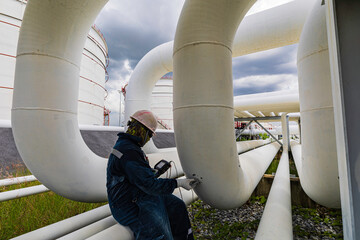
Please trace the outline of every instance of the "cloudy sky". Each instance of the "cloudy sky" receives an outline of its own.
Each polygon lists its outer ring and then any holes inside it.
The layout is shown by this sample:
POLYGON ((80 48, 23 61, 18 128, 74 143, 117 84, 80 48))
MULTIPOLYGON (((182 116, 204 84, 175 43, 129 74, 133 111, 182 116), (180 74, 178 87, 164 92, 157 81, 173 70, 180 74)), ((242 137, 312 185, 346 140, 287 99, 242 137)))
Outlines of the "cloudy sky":
MULTIPOLYGON (((110 125, 118 125, 119 121, 119 93, 116 91, 121 88, 129 79, 133 70, 144 55, 156 46, 174 39, 177 21, 183 5, 184 0, 109 0, 95 22, 105 36, 109 48, 110 64, 108 70, 110 78, 106 85, 109 94, 106 101, 106 106, 111 110, 110 121, 110 125)), ((239 95, 290 89, 297 89, 296 55, 297 45, 283 47, 232 59, 233 61, 234 95, 239 95)), ((248 14, 255 13, 290 1, 292 0, 258 0, 248 14)))

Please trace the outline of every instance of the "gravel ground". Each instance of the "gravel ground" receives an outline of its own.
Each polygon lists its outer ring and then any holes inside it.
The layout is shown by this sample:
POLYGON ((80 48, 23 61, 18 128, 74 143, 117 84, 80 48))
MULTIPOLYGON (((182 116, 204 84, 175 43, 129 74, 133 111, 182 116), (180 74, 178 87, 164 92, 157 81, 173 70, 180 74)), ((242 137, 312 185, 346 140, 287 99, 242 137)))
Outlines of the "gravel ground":
MULTIPOLYGON (((213 208, 199 200, 192 204, 188 209, 196 239, 200 240, 205 239, 216 239, 227 240, 233 239, 238 240, 255 238, 257 228, 261 218, 264 208, 266 199, 263 197, 255 197, 239 208, 231 210, 218 210, 213 208)), ((293 227, 294 239, 343 239, 341 217, 341 211, 318 206, 316 209, 297 207, 293 207, 293 227)))

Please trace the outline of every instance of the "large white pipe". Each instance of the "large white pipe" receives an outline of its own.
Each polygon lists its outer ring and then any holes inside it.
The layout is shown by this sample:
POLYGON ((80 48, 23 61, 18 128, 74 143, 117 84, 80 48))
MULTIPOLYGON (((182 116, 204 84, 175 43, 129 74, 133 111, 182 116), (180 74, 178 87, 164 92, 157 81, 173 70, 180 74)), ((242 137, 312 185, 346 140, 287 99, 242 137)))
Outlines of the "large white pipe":
POLYGON ((150 109, 151 101, 150 102, 152 91, 156 83, 162 76, 168 72, 171 72, 173 68, 172 57, 173 41, 171 41, 160 45, 153 49, 144 56, 137 65, 132 74, 127 87, 126 99, 125 100, 126 104, 125 113, 125 121, 129 120, 130 115, 136 111, 142 109, 150 109))
MULTIPOLYGON (((195 190, 199 197, 211 205, 218 208, 233 208, 241 205, 247 201, 262 175, 265 171, 267 166, 258 161, 239 161, 236 149, 233 127, 233 118, 234 114, 233 103, 232 72, 232 56, 231 51, 233 38, 238 25, 248 10, 255 1, 224 1, 211 0, 207 1, 186 1, 179 20, 176 32, 174 44, 174 125, 177 147, 185 175, 198 177, 202 182, 195 190), (222 128, 213 128, 220 125, 222 128)), ((261 150, 271 147, 275 149, 278 143, 265 146, 261 150)))
MULTIPOLYGON (((314 0, 296 0, 286 4, 258 13, 245 17, 238 29, 234 40, 232 56, 236 57, 269 49, 297 43, 299 40, 303 25, 310 9, 310 7, 314 0)), ((125 113, 125 119, 129 119, 129 116, 136 111, 142 109, 150 109, 151 93, 157 81, 165 74, 173 70, 173 61, 172 57, 173 51, 173 42, 171 41, 155 48, 145 55, 135 68, 128 85, 125 113)), ((289 102, 293 103, 297 99, 291 98, 289 102)), ((292 109, 287 112, 293 112, 292 109)))
POLYGON ((252 94, 238 96, 234 97, 234 108, 238 111, 250 111, 277 112, 281 111, 282 112, 300 112, 299 101, 299 95, 297 90, 286 90, 284 91, 268 92, 264 93, 252 94))
MULTIPOLYGON (((91 240, 104 240, 102 239, 111 240, 119 240, 117 239, 126 240, 134 240, 134 236, 131 230, 127 227, 125 227, 119 224, 117 224, 96 234, 86 239, 91 240)), ((175 193, 173 194, 182 199, 185 203, 187 205, 194 201, 198 198, 196 194, 192 191, 181 190, 180 191, 178 187, 174 192, 175 193)))
POLYGON ((299 175, 301 184, 304 190, 311 199, 322 205, 329 207, 336 208, 340 207, 340 193, 336 146, 336 141, 332 95, 330 69, 326 22, 326 6, 319 1, 315 5, 306 22, 301 37, 298 50, 298 65, 299 87, 301 122, 302 146, 302 174, 299 175))
POLYGON ((13 240, 27 240, 32 239, 41 240, 56 239, 67 234, 76 230, 105 218, 111 215, 110 209, 108 205, 103 206, 78 215, 72 217, 58 222, 36 230, 13 238, 13 240))
POLYGON ((106 201, 105 179, 106 161, 93 153, 87 146, 80 135, 77 118, 77 102, 79 83, 79 69, 82 51, 89 29, 106 0, 89 0, 85 2, 81 0, 68 0, 64 1, 29 1, 24 16, 18 44, 12 114, 12 128, 16 145, 22 158, 29 169, 42 183, 55 192, 70 199, 81 201, 106 201))
MULTIPOLYGON (((89 29, 98 12, 107 1, 89 0, 85 2, 81 0, 68 1, 30 1, 27 6, 20 34, 18 49, 12 115, 12 125, 15 142, 19 152, 26 165, 35 176, 47 187, 58 194, 74 200, 91 202, 106 201, 107 197, 105 184, 106 180, 106 168, 107 160, 96 155, 87 147, 80 134, 77 119, 77 103, 79 68, 82 47, 85 41, 89 29)), ((148 155, 151 165, 163 158, 174 161, 178 168, 178 175, 183 174, 178 158, 177 153, 174 149, 170 152, 152 155, 148 155)), ((173 177, 177 174, 173 173, 173 177)))
POLYGON ((83 1, 45 2, 34 1, 29 3, 25 15, 19 39, 12 117, 12 122, 15 141, 22 157, 28 166, 41 182, 54 191, 71 199, 83 201, 101 201, 106 200, 105 185, 105 174, 106 160, 97 156, 90 151, 82 139, 78 130, 76 117, 79 67, 81 56, 81 51, 88 30, 97 13, 106 1, 89 0, 85 4, 83 1), (22 122, 27 122, 26 128, 22 122))
POLYGON ((244 141, 236 142, 237 150, 238 154, 245 152, 249 150, 254 149, 263 145, 270 143, 269 139, 265 139, 267 140, 258 140, 244 141))
MULTIPOLYGON (((70 233, 62 237, 58 238, 58 240, 67 240, 82 239, 86 239, 96 234, 117 224, 117 221, 112 217, 114 216, 110 216, 91 224, 76 231, 70 233)), ((118 236, 120 235, 115 235, 118 236)))
POLYGON ((289 162, 288 153, 287 151, 283 151, 276 173, 267 201, 261 220, 259 224, 255 239, 258 240, 266 239, 267 240, 289 240, 293 239, 292 224, 291 192, 290 187, 289 162))
POLYGON ((304 23, 311 9, 312 4, 317 0, 294 0, 290 2, 255 14, 247 16, 241 23, 235 36, 233 50, 233 56, 240 56, 288 45, 298 43, 303 26, 304 23))

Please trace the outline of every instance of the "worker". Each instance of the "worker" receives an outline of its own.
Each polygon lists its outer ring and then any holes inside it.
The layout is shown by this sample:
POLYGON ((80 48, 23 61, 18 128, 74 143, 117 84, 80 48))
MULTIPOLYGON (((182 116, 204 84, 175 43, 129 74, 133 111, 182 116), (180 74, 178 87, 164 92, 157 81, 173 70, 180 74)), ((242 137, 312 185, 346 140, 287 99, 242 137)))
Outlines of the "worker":
POLYGON ((139 110, 131 116, 126 133, 119 133, 117 141, 110 155, 107 167, 107 190, 109 205, 113 216, 122 226, 128 226, 133 231, 135 240, 151 239, 178 240, 194 239, 186 206, 184 202, 172 194, 175 188, 182 187, 189 191, 199 183, 196 179, 168 179, 156 178, 154 173, 150 166, 146 156, 141 149, 150 139, 155 133, 157 126, 157 122, 156 118, 152 112, 145 110, 139 110))

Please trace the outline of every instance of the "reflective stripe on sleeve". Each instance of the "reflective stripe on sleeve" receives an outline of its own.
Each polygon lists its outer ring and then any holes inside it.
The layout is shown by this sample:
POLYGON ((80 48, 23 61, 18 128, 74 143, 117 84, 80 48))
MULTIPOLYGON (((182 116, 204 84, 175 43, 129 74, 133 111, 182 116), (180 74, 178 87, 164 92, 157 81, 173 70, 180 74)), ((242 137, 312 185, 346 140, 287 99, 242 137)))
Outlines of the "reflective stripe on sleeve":
POLYGON ((120 159, 123 155, 121 152, 115 149, 112 149, 111 155, 112 154, 116 156, 116 157, 120 159))

